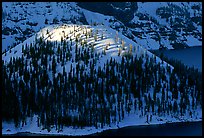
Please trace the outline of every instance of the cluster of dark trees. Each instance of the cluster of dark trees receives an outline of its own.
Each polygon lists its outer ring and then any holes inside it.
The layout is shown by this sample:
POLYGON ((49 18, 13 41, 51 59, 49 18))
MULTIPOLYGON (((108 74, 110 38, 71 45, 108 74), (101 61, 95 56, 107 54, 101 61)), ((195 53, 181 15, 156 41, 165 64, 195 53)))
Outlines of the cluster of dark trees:
POLYGON ((17 58, 11 58, 9 63, 2 62, 3 83, 2 92, 2 119, 8 121, 13 119, 16 127, 20 127, 26 124, 26 118, 34 115, 38 115, 37 125, 50 131, 53 126, 59 131, 62 131, 64 126, 72 126, 75 128, 82 128, 86 126, 93 126, 102 128, 106 125, 114 124, 123 120, 125 116, 131 113, 137 112, 144 116, 148 114, 157 115, 172 114, 176 116, 188 114, 192 114, 192 110, 202 105, 201 91, 202 82, 198 73, 195 75, 196 71, 192 69, 185 70, 180 63, 174 63, 175 67, 173 70, 168 66, 164 66, 163 60, 161 63, 156 61, 156 56, 151 57, 145 52, 140 56, 133 56, 133 54, 126 56, 121 56, 121 62, 116 61, 115 58, 110 57, 104 64, 96 67, 96 62, 103 56, 107 56, 104 54, 97 54, 94 50, 93 44, 82 43, 78 34, 75 39, 68 38, 67 40, 62 38, 61 42, 55 42, 45 41, 41 38, 36 40, 33 44, 22 46, 22 56, 17 58), (71 62, 69 70, 66 65, 67 62, 71 62), (62 67, 62 72, 58 71, 59 67, 62 67))

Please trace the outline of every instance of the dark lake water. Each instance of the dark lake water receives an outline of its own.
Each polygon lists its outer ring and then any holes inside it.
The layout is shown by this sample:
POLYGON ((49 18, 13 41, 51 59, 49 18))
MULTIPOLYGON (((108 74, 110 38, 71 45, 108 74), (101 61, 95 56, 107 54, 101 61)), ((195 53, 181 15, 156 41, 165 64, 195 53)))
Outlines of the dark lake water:
POLYGON ((185 64, 186 65, 192 67, 193 65, 196 69, 197 67, 199 71, 202 72, 202 46, 194 46, 196 47, 192 47, 184 49, 180 49, 166 50, 155 50, 151 52, 155 53, 156 52, 158 54, 163 53, 167 58, 171 58, 179 60, 185 64))
POLYGON ((92 134, 95 136, 202 136, 202 123, 201 121, 199 122, 177 123, 165 124, 157 125, 139 126, 134 126, 126 127, 118 129, 112 130, 107 130, 103 132, 96 134, 92 134))

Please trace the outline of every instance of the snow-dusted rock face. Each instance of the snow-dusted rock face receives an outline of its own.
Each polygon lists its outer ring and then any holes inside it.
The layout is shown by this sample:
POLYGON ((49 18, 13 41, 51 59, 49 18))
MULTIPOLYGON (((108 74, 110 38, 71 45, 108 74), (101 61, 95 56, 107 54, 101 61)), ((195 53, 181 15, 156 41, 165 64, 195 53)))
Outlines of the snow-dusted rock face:
POLYGON ((134 16, 134 12, 137 11, 137 3, 135 2, 87 2, 78 2, 78 4, 77 5, 88 10, 90 10, 94 12, 96 12, 107 15, 112 16, 113 16, 117 19, 121 21, 125 24, 132 20, 134 16))
MULTIPOLYGON (((44 3, 36 2, 2 2, 2 52, 9 47, 12 47, 28 38, 45 26, 52 24, 63 23, 68 23, 87 24, 87 20, 90 18, 95 19, 90 16, 85 18, 84 15, 83 8, 90 10, 93 14, 97 12, 103 14, 108 15, 112 19, 104 20, 100 20, 100 24, 109 21, 106 25, 121 32, 125 35, 145 48, 150 49, 168 48, 166 49, 182 48, 192 46, 197 46, 202 44, 202 2, 104 2, 100 3, 96 2, 88 3, 81 2, 77 3, 73 2, 42 2, 44 3)), ((102 14, 99 18, 103 16, 102 14)), ((89 22, 90 24, 94 22, 89 22)))
POLYGON ((124 34, 147 49, 154 49, 165 48, 170 49, 179 48, 183 48, 191 46, 197 46, 202 44, 202 4, 198 2, 137 2, 126 3, 128 2, 114 3, 108 2, 101 4, 98 2, 86 4, 82 2, 83 3, 78 3, 79 6, 86 9, 91 11, 113 16, 118 20, 122 22, 121 27, 116 27, 112 24, 119 21, 109 21, 112 27, 116 29, 122 28, 124 34), (95 9, 93 7, 101 7, 95 9))

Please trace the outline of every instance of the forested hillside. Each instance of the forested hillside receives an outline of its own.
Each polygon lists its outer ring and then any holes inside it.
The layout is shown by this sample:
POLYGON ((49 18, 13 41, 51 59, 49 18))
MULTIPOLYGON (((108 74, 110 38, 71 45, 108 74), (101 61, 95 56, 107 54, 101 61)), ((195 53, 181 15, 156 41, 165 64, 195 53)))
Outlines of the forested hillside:
MULTIPOLYGON (((2 100, 2 109, 3 129, 7 121, 14 121, 15 127, 15 131, 20 131, 24 130, 23 128, 30 125, 28 118, 32 118, 37 117, 37 122, 31 121, 33 126, 39 128, 39 132, 59 132, 70 135, 72 131, 80 129, 85 132, 82 128, 92 128, 101 130, 113 127, 122 123, 126 123, 125 119, 129 117, 133 120, 137 121, 142 120, 144 124, 149 124, 157 122, 162 122, 202 120, 202 80, 201 75, 196 70, 188 68, 175 62, 169 62, 171 65, 156 56, 133 41, 124 36, 121 32, 116 31, 103 25, 96 24, 92 26, 87 25, 65 24, 53 25, 44 28, 34 35, 22 43, 16 46, 2 55, 2 71, 3 75, 2 100), (63 131, 70 127, 71 131, 63 131)), ((28 129, 30 132, 34 129, 28 129)), ((86 133, 80 133, 81 136, 86 133)), ((74 135, 80 134, 76 132, 74 135)))

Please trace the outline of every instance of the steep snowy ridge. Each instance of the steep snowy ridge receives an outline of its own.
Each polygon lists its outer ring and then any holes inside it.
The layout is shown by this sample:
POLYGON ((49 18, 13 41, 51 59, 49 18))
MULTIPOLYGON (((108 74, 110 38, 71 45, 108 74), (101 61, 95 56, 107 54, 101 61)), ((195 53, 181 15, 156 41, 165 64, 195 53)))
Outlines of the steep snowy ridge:
MULTIPOLYGON (((87 26, 82 26, 71 24, 63 24, 61 25, 51 25, 46 27, 42 29, 36 34, 31 37, 20 44, 16 46, 2 55, 2 59, 6 62, 4 63, 9 63, 11 58, 18 58, 22 56, 22 46, 29 45, 32 43, 34 46, 35 41, 41 37, 43 37, 45 42, 46 41, 55 42, 55 41, 60 42, 62 37, 64 37, 64 34, 67 34, 67 37, 71 37, 74 41, 75 37, 75 36, 68 34, 71 32, 69 31, 74 31, 74 26, 82 28, 86 27, 91 28, 87 26), (49 32, 48 34, 46 33, 49 32)), ((115 42, 116 31, 103 25, 97 25, 99 26, 94 26, 90 27, 95 31, 96 30, 100 30, 99 35, 103 35, 105 40, 99 41, 98 42, 95 46, 95 51, 98 53, 102 53, 106 45, 108 44, 112 45, 110 47, 111 50, 108 50, 107 55, 105 55, 104 59, 101 60, 99 65, 105 65, 103 64, 107 62, 106 60, 110 60, 111 57, 115 58, 120 61, 122 60, 118 57, 118 49, 120 46, 120 44, 115 42)), ((128 51, 130 44, 135 48, 140 48, 135 51, 135 54, 139 56, 139 55, 147 53, 149 57, 153 57, 154 55, 146 49, 145 49, 133 41, 126 37, 120 33, 118 33, 118 37, 125 42, 125 48, 126 50, 121 52, 121 54, 128 51)), ((94 22, 100 21, 101 20, 96 20, 102 16, 97 13, 93 13, 96 14, 98 18, 93 18, 93 23, 94 22)), ((90 44, 94 43, 94 40, 91 40, 86 43, 90 44)), ((161 60, 159 57, 155 57, 157 58, 157 62, 161 62, 161 60)), ((82 29, 75 34, 82 34, 82 29)), ((165 66, 169 63, 164 62, 164 66, 165 66)), ((94 17, 93 15, 89 16, 90 14, 89 12, 88 16, 90 17, 94 17)), ((65 67, 69 70, 70 68, 70 64, 69 67, 65 67)), ((169 66, 173 69, 173 68, 170 64, 169 66)), ((103 17, 101 21, 104 21, 103 17)), ((62 73, 62 69, 60 69, 61 71, 62 73)), ((84 37, 81 38, 84 39, 84 37)), ((97 65, 96 68, 98 68, 97 65)))

